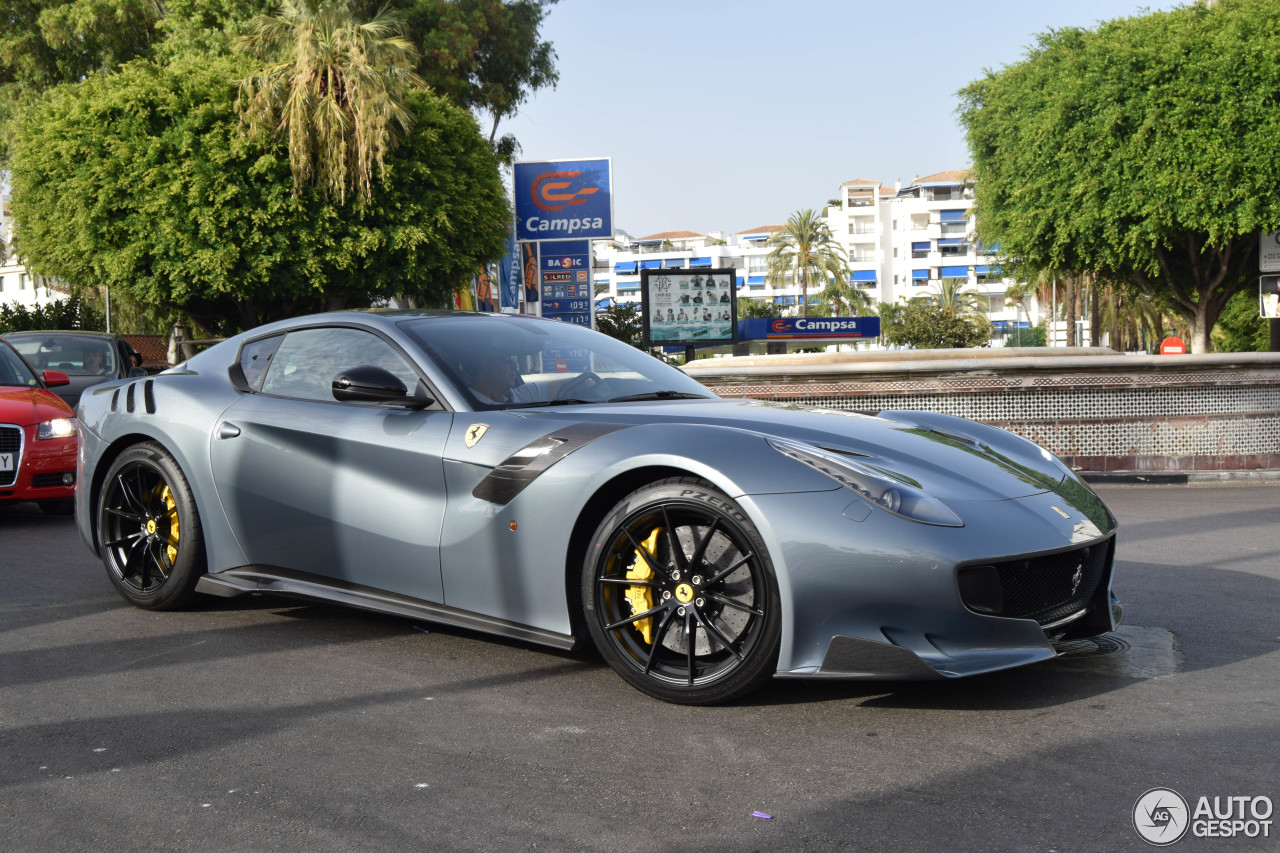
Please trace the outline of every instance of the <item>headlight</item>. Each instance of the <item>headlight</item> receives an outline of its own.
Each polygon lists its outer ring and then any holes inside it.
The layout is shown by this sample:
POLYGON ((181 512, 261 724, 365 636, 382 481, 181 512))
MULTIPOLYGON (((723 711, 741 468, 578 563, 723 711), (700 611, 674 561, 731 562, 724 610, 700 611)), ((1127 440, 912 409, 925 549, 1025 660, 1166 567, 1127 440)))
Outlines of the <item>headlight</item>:
POLYGON ((76 418, 61 418, 39 423, 37 431, 37 438, 41 440, 72 437, 78 435, 78 423, 76 418))
POLYGON ((808 466, 845 487, 876 507, 912 521, 939 526, 962 527, 964 522, 945 505, 916 487, 897 480, 850 459, 820 449, 811 445, 784 439, 768 439, 769 444, 777 451, 808 466))

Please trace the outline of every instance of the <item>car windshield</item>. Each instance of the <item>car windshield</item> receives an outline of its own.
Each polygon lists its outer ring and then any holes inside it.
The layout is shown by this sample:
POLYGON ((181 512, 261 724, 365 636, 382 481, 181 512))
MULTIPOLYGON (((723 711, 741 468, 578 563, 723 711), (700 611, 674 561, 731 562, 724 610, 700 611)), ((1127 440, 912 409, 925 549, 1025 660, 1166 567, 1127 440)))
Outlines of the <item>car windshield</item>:
POLYGON ((0 341, 0 386, 10 386, 31 387, 40 385, 39 381, 28 366, 18 354, 6 344, 0 341))
POLYGON ((499 409, 580 403, 601 403, 651 399, 710 398, 714 394, 677 369, 633 347, 605 335, 562 322, 506 315, 459 314, 455 317, 417 318, 399 324, 477 409, 499 409))
POLYGON ((74 376, 110 376, 116 373, 116 360, 113 346, 109 339, 76 335, 45 334, 17 337, 9 339, 13 346, 38 370, 52 369, 74 376))

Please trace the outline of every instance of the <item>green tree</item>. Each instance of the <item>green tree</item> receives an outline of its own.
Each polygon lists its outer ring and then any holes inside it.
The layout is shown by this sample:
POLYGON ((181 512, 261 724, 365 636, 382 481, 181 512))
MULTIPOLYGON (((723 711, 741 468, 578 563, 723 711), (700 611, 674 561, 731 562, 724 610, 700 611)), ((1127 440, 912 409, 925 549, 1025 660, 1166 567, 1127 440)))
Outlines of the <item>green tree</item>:
POLYGON ((1227 300, 1256 279, 1258 233, 1280 227, 1280 109, 1280 38, 1280 5, 1270 0, 1223 0, 1212 6, 1201 4, 1103 23, 1096 30, 1062 29, 1041 35, 1025 60, 984 76, 961 91, 960 114, 974 159, 977 221, 983 242, 998 244, 1022 279, 1049 268, 1093 272, 1104 280, 1131 281, 1166 304, 1190 328, 1192 352, 1207 352, 1210 331, 1227 300))
MULTIPOLYGON (((490 142, 503 163, 511 163, 520 147, 513 135, 497 136, 500 121, 512 117, 533 92, 558 83, 554 49, 550 43, 540 38, 540 26, 554 0, 392 0, 391 7, 402 10, 409 24, 409 36, 423 53, 417 72, 432 85, 435 91, 476 112, 487 121, 490 142)), ((366 0, 371 6, 379 0, 366 0)))
POLYGON ((927 297, 891 306, 881 304, 881 337, 884 344, 926 349, 969 348, 987 346, 990 339, 990 327, 985 319, 954 307, 941 305, 927 297))
POLYGON ((940 307, 951 308, 961 314, 967 314, 985 318, 986 311, 985 298, 977 289, 969 286, 966 278, 945 278, 938 281, 937 289, 926 297, 940 307))
POLYGON ((783 317, 780 307, 772 301, 749 298, 739 298, 737 305, 737 311, 739 319, 777 319, 783 317))
POLYGON ((799 282, 801 289, 800 313, 807 317, 809 283, 820 284, 825 288, 833 277, 837 281, 847 281, 849 274, 843 247, 836 241, 827 224, 810 208, 791 214, 782 230, 775 233, 768 241, 771 250, 766 259, 768 280, 776 286, 783 286, 788 277, 799 282))
POLYGON ((385 178, 365 206, 340 208, 326 202, 317 188, 293 195, 288 152, 283 142, 246 137, 236 116, 237 84, 252 69, 245 57, 190 54, 163 67, 138 60, 112 74, 54 90, 39 108, 27 112, 15 138, 12 201, 18 249, 35 271, 84 287, 105 287, 145 305, 181 310, 210 333, 229 333, 270 320, 318 310, 364 306, 402 294, 428 305, 445 305, 455 284, 470 277, 479 265, 499 258, 509 214, 496 160, 469 113, 425 91, 408 96, 415 129, 385 161, 385 178))
POLYGON ((1223 352, 1267 352, 1270 347, 1270 329, 1267 320, 1262 318, 1256 288, 1238 293, 1230 300, 1219 318, 1213 341, 1215 350, 1223 352))
POLYGON ((74 295, 64 300, 51 301, 43 305, 37 304, 29 308, 20 303, 0 303, 0 333, 39 330, 72 330, 77 329, 100 331, 106 329, 103 315, 96 311, 85 298, 79 295, 74 295))
POLYGON ((643 326, 638 305, 633 303, 618 303, 597 312, 595 316, 597 330, 618 340, 640 348, 642 341, 643 326))
POLYGON ((385 177, 385 159, 412 127, 412 116, 405 105, 409 92, 426 84, 412 71, 418 57, 415 47, 399 34, 403 25, 395 13, 383 10, 367 21, 359 18, 348 0, 284 0, 276 15, 255 17, 239 43, 258 58, 274 63, 242 80, 243 116, 254 132, 287 135, 295 195, 300 195, 306 186, 316 185, 327 198, 344 202, 349 190, 363 202, 371 200, 375 171, 385 177))

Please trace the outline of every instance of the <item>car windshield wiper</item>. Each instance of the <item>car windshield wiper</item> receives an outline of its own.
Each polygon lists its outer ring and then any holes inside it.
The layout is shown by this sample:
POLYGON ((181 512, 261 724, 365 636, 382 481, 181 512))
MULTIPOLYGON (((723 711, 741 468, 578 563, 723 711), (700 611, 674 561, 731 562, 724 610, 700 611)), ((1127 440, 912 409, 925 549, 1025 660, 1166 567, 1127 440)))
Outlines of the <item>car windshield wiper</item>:
POLYGON ((655 391, 621 396, 608 399, 608 403, 621 402, 675 399, 708 399, 707 395, 695 393, 666 390, 655 391))
POLYGON ((572 398, 565 399, 556 399, 548 401, 535 401, 507 404, 503 408, 509 409, 530 408, 597 403, 601 401, 597 401, 572 398))

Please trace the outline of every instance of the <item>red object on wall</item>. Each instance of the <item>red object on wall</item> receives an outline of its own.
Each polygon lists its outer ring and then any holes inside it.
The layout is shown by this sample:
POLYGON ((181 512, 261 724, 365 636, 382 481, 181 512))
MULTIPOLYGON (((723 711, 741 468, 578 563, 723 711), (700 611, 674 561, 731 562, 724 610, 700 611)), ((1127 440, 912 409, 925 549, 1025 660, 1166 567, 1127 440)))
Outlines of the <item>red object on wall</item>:
POLYGON ((1186 354, 1187 351, 1185 343, 1181 338, 1171 336, 1162 340, 1159 350, 1160 354, 1186 354))

